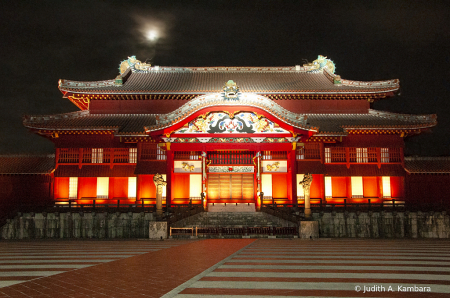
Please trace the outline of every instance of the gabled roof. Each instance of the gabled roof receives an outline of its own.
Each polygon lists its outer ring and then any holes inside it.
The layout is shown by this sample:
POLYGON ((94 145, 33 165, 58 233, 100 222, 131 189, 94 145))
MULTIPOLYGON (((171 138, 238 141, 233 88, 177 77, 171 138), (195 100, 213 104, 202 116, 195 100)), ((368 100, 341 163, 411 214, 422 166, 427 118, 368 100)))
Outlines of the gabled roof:
POLYGON ((450 173, 450 157, 404 157, 405 165, 405 169, 408 173, 413 174, 422 174, 445 173, 450 173))
POLYGON ((0 175, 3 174, 49 174, 54 170, 55 166, 55 154, 51 155, 0 155, 0 175))
POLYGON ((65 80, 60 80, 59 87, 63 93, 92 94, 205 94, 222 92, 224 84, 229 80, 236 82, 241 92, 246 93, 266 94, 287 93, 294 94, 298 93, 305 94, 386 93, 391 93, 399 90, 399 80, 374 81, 366 82, 339 79, 339 83, 334 83, 337 76, 325 69, 315 72, 309 72, 307 67, 293 66, 295 67, 153 67, 145 72, 133 72, 130 68, 120 76, 123 80, 123 85, 116 85, 115 80, 93 81, 89 82, 65 80))

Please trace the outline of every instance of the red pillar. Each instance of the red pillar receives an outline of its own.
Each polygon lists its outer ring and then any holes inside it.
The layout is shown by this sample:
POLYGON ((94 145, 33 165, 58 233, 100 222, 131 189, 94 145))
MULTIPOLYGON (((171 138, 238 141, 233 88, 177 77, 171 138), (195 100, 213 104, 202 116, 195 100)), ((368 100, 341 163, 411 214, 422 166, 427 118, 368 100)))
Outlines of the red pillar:
POLYGON ((381 201, 383 201, 383 191, 382 180, 382 176, 377 176, 378 190, 378 196, 381 201))
POLYGON ((136 201, 140 201, 141 196, 141 192, 140 187, 141 189, 140 183, 141 181, 140 176, 142 175, 137 175, 136 180, 136 201))
POLYGON ((172 150, 170 150, 170 145, 169 145, 166 152, 167 156, 167 161, 166 166, 167 164, 166 173, 166 183, 167 181, 166 190, 166 206, 169 207, 171 206, 171 200, 173 192, 173 186, 174 186, 172 182, 173 172, 173 159, 174 159, 172 150))
POLYGON ((291 180, 291 184, 290 193, 291 191, 292 204, 296 207, 298 206, 297 193, 297 183, 296 178, 297 172, 296 151, 295 147, 290 153, 290 161, 289 159, 290 164, 289 169, 290 167, 290 172, 289 179, 291 180))

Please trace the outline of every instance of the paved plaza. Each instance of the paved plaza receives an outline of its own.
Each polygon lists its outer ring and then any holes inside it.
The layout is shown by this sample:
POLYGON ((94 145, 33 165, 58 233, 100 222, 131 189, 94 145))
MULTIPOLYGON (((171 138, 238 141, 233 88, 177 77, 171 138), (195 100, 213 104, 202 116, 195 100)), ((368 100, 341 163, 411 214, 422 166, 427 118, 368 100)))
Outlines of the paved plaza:
POLYGON ((30 241, 0 242, 0 297, 212 297, 420 297, 450 297, 450 240, 370 240, 336 239, 327 240, 269 239, 207 239, 203 240, 177 240, 155 241, 144 240, 116 241, 30 241))

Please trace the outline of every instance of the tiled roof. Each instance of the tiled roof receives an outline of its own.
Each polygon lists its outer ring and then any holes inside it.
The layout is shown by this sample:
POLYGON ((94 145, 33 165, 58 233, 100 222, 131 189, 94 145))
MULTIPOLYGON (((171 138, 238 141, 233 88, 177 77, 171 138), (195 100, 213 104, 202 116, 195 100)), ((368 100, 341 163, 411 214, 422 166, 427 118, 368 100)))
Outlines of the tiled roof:
POLYGON ((258 93, 305 93, 324 94, 347 93, 380 93, 397 91, 399 87, 399 81, 395 80, 364 82, 345 80, 341 80, 342 84, 333 84, 334 75, 325 70, 315 73, 308 72, 302 67, 298 68, 294 67, 200 67, 196 68, 190 67, 159 67, 145 73, 133 73, 129 70, 122 75, 124 81, 123 85, 116 86, 112 80, 88 82, 64 80, 60 80, 59 89, 64 92, 91 94, 151 94, 178 93, 201 94, 222 92, 224 84, 229 80, 236 82, 241 92, 258 93))
POLYGON ((400 114, 369 109, 368 114, 305 114, 307 120, 306 124, 315 127, 319 127, 319 133, 323 134, 343 132, 350 129, 371 129, 375 128, 382 129, 400 129, 423 128, 432 127, 436 125, 437 123, 435 115, 418 115, 400 114))
POLYGON ((0 174, 48 174, 52 172, 55 166, 55 155, 0 155, 0 174))
POLYGON ((338 165, 326 164, 326 174, 330 176, 405 176, 405 171, 401 164, 383 164, 379 169, 377 165, 371 165, 351 164, 349 168, 345 165, 338 165))
POLYGON ((55 177, 134 177, 135 165, 131 164, 129 165, 116 165, 111 169, 109 165, 83 165, 81 169, 76 165, 60 165, 55 171, 55 177))
POLYGON ((413 174, 426 173, 450 173, 450 157, 405 157, 405 170, 409 173, 413 174))
POLYGON ((113 130, 120 134, 145 133, 144 126, 151 126, 156 124, 156 118, 154 114, 90 114, 89 111, 79 111, 76 112, 46 116, 26 116, 23 122, 26 127, 38 129, 67 130, 113 130))
MULTIPOLYGON (((178 113, 176 113, 178 117, 172 119, 169 114, 160 115, 150 114, 90 114, 89 111, 79 111, 74 113, 60 114, 49 116, 27 116, 24 120, 24 125, 30 128, 37 129, 60 130, 111 130, 115 131, 117 135, 144 135, 146 131, 156 130, 171 126, 175 123, 179 122, 192 113, 182 116, 178 113)), ((291 114, 276 115, 282 121, 287 122, 303 129, 310 129, 319 131, 316 135, 347 135, 346 130, 353 129, 416 129, 432 127, 437 124, 435 115, 410 115, 370 110, 365 114, 291 114)))

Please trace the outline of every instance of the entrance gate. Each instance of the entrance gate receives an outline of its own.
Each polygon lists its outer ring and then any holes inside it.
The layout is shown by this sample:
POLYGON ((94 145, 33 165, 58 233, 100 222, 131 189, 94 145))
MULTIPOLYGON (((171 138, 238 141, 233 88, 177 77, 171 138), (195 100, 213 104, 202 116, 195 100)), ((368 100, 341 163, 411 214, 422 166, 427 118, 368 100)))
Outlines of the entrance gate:
POLYGON ((221 202, 225 203, 228 202, 232 202, 236 200, 249 200, 249 202, 253 202, 254 198, 254 174, 209 174, 208 177, 207 194, 208 192, 208 201, 217 202, 217 203, 221 202))

